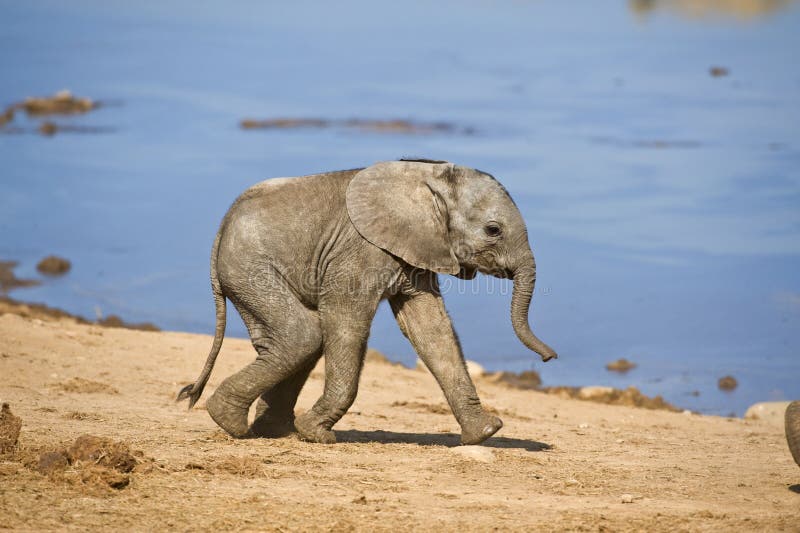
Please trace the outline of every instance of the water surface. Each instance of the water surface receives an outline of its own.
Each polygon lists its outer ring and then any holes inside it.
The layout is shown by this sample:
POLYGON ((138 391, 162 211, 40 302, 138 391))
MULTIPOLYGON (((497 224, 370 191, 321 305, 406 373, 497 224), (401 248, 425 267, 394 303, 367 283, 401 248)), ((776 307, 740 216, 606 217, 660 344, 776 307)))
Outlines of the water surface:
MULTIPOLYGON (((586 2, 414 2, 382 7, 369 2, 240 4, 169 2, 113 7, 101 2, 0 2, 0 103, 7 105, 26 96, 50 94, 62 88, 110 103, 97 111, 61 123, 113 129, 105 134, 0 135, 0 257, 22 261, 18 274, 34 276, 35 261, 52 252, 73 260, 74 270, 63 279, 14 293, 15 298, 44 302, 86 316, 116 313, 132 321, 153 321, 164 328, 212 333, 214 312, 207 277, 209 249, 220 218, 238 193, 260 179, 356 167, 404 155, 445 159, 491 172, 509 188, 526 218, 539 269, 532 319, 536 333, 559 351, 561 359, 543 365, 515 339, 508 317, 509 285, 485 277, 452 286, 445 298, 467 355, 490 369, 538 369, 546 384, 635 386, 684 407, 718 414, 739 413, 756 400, 800 398, 800 62, 800 10, 794 2, 765 2, 776 9, 750 11, 682 10, 680 2, 586 2), (237 128, 239 119, 285 117, 439 120, 474 130, 474 134, 378 134, 340 128, 248 131, 237 128), (625 377, 607 374, 603 364, 622 356, 640 365, 625 377), (734 374, 741 386, 729 395, 716 391, 717 378, 734 374), (710 77, 711 66, 729 68, 729 76, 710 77)), ((415 357, 386 307, 380 308, 370 344, 409 365, 415 357)), ((229 321, 229 335, 245 336, 244 327, 237 317, 229 321)), ((15 125, 31 129, 39 124, 20 116, 15 125)))

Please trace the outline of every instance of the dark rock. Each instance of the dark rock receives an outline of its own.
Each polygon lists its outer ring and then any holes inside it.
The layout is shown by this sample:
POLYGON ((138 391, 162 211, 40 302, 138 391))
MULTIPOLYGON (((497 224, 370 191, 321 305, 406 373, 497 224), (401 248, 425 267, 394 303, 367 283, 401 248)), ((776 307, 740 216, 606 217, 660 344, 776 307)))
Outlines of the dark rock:
POLYGON ((50 276, 59 276, 68 272, 71 268, 71 262, 68 260, 54 255, 50 255, 41 260, 37 265, 37 270, 41 273, 50 276))
POLYGON ((718 380, 718 389, 725 391, 731 391, 737 388, 738 384, 737 380, 732 376, 728 375, 723 377, 718 380))

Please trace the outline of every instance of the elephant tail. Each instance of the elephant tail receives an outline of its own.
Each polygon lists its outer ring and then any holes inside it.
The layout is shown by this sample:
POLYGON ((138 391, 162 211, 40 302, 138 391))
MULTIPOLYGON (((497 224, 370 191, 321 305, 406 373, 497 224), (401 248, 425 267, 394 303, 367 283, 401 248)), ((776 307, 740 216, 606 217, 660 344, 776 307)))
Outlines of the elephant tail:
POLYGON ((226 298, 222 292, 217 273, 217 256, 222 231, 217 234, 212 248, 211 261, 211 285, 216 311, 216 323, 213 343, 201 374, 195 383, 185 386, 178 394, 176 401, 181 401, 189 398, 189 409, 191 409, 199 399, 206 385, 215 364, 216 359, 223 342, 226 326, 226 298))

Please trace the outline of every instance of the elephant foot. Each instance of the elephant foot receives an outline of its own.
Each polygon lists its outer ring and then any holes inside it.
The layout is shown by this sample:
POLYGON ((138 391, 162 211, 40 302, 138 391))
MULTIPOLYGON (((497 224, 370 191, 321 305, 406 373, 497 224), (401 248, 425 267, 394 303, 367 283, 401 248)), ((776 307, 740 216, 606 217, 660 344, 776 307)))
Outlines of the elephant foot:
POLYGON ((248 418, 248 407, 243 407, 231 402, 219 389, 206 401, 206 408, 213 421, 234 438, 244 438, 252 436, 249 430, 248 418))
POLYGON ((504 426, 501 419, 497 417, 484 412, 477 417, 468 419, 462 426, 461 444, 466 445, 473 445, 481 443, 493 435, 504 426))
POLYGON ((311 411, 296 418, 294 425, 301 438, 306 441, 327 444, 336 444, 336 437, 333 431, 324 427, 319 420, 311 411))
POLYGON ((259 399, 257 406, 255 419, 249 430, 254 436, 264 438, 277 438, 287 436, 296 432, 294 421, 294 413, 277 412, 269 407, 263 400, 259 399))

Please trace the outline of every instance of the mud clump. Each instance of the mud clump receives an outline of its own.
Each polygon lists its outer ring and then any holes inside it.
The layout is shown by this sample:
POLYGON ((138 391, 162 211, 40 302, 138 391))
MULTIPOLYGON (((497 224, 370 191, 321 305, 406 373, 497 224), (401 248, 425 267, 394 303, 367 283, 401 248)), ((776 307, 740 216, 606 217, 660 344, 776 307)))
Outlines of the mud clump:
POLYGON ((81 435, 66 452, 71 464, 82 462, 88 462, 98 466, 110 468, 123 473, 129 473, 135 468, 137 461, 126 444, 106 438, 89 435, 81 435))
POLYGON ((0 409, 0 453, 4 453, 12 451, 16 448, 18 441, 20 432, 22 425, 22 419, 14 415, 11 411, 8 403, 3 403, 0 409))
POLYGON ((119 490, 130 484, 130 474, 139 463, 137 455, 142 457, 142 453, 132 452, 126 444, 106 438, 90 435, 81 435, 69 448, 46 451, 40 454, 38 460, 31 468, 54 480, 63 480, 86 487, 89 491, 104 490, 109 488, 119 490))
POLYGON ((626 373, 632 369, 636 368, 636 364, 624 358, 617 359, 619 360, 611 362, 606 365, 606 370, 610 371, 622 373, 626 373))
POLYGON ((486 375, 486 378, 494 382, 503 384, 517 389, 528 390, 538 390, 542 383, 539 373, 533 370, 528 370, 517 373, 502 371, 486 375))
POLYGON ((36 465, 36 470, 43 475, 53 475, 65 469, 69 466, 69 460, 65 451, 49 451, 41 454, 36 465))
POLYGON ((50 276, 59 276, 68 272, 71 268, 71 262, 64 258, 53 255, 51 255, 44 258, 37 264, 36 269, 41 273, 50 276))
POLYGON ((84 468, 81 472, 80 481, 85 485, 98 488, 109 487, 113 489, 119 490, 129 485, 130 481, 130 476, 112 469, 102 467, 90 466, 84 468))
POLYGON ((732 376, 728 375, 723 377, 718 380, 718 388, 723 391, 731 391, 735 390, 738 386, 738 381, 732 376))
POLYGON ((80 377, 75 377, 64 382, 53 385, 53 388, 66 392, 77 393, 95 393, 116 394, 120 393, 117 389, 109 385, 103 383, 85 379, 80 377))
POLYGON ((17 288, 35 286, 40 284, 40 282, 36 280, 21 279, 16 277, 13 271, 18 264, 17 262, 11 261, 0 261, 0 294, 4 294, 10 290, 17 288))
POLYGON ((666 402, 660 395, 649 397, 643 394, 635 387, 631 386, 624 390, 607 387, 582 387, 557 386, 541 389, 546 393, 555 395, 560 397, 607 404, 629 406, 657 410, 665 410, 675 412, 681 412, 682 410, 666 402), (590 393, 584 389, 592 389, 590 393))
POLYGON ((200 469, 209 469, 215 473, 225 473, 241 477, 254 479, 261 478, 268 476, 267 465, 272 464, 271 460, 262 457, 242 456, 230 456, 214 462, 206 468, 203 465, 193 465, 189 468, 194 469, 200 466, 200 469))

